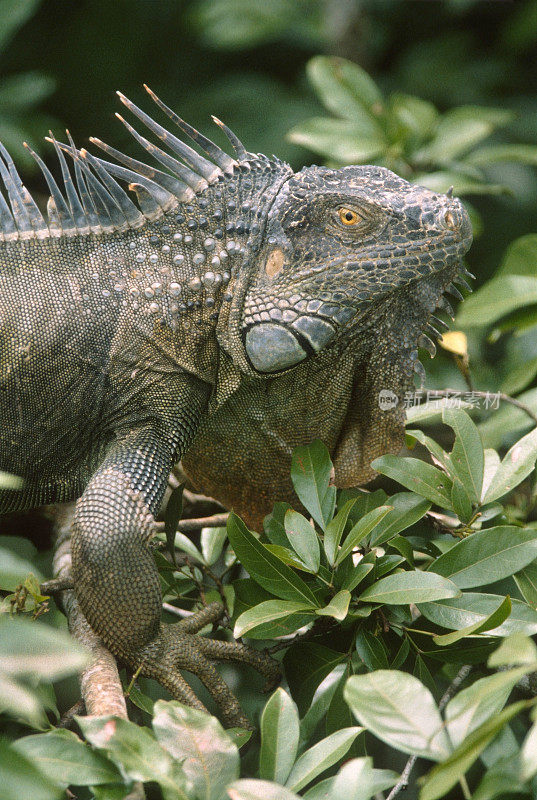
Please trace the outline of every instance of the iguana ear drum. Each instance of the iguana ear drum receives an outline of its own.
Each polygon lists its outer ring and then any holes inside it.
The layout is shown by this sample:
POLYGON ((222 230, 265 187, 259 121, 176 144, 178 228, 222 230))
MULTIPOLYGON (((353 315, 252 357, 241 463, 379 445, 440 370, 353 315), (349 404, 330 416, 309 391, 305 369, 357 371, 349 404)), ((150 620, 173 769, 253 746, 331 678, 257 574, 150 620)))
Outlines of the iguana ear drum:
POLYGON ((273 323, 260 323, 253 326, 247 331, 245 339, 245 349, 252 365, 257 371, 264 373, 278 372, 289 368, 304 360, 307 356, 307 352, 302 348, 294 334, 284 326, 273 323))
POLYGON ((335 334, 335 329, 329 322, 313 316, 300 316, 287 327, 277 323, 259 323, 249 328, 245 338, 245 346, 247 354, 253 367, 260 372, 267 373, 277 372, 292 367, 305 359, 308 355, 313 355, 323 348, 335 334))

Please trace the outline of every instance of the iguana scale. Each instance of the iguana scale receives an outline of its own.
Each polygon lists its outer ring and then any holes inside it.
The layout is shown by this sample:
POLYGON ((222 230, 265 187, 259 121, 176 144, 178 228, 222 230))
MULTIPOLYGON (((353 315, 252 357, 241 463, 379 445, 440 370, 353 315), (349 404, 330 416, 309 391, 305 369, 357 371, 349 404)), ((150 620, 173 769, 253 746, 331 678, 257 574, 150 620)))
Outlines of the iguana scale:
POLYGON ((160 680, 179 700, 200 705, 179 672, 185 668, 201 677, 221 705, 229 723, 245 721, 236 702, 212 665, 212 659, 236 657, 268 672, 255 650, 194 636, 201 622, 162 626, 159 579, 149 544, 171 467, 180 457, 194 484, 257 525, 275 500, 292 499, 288 468, 293 447, 320 437, 333 457, 337 486, 355 486, 372 478, 371 459, 400 449, 403 432, 402 397, 423 369, 418 359, 418 344, 434 351, 432 315, 446 291, 459 295, 452 281, 464 281, 461 259, 472 241, 468 216, 458 200, 411 184, 380 166, 308 167, 297 173, 279 159, 248 153, 235 135, 216 119, 234 147, 233 157, 192 128, 149 91, 158 106, 203 152, 194 150, 120 94, 121 101, 168 149, 153 144, 120 118, 155 164, 150 166, 91 139, 114 162, 52 139, 62 172, 62 191, 40 157, 33 152, 50 188, 47 221, 25 188, 7 151, 0 145, 0 173, 8 198, 0 194, 0 468, 23 477, 23 490, 0 492, 1 512, 78 498, 72 536, 74 588, 83 613, 107 646, 130 666, 160 680), (399 400, 386 409, 379 399, 383 391, 399 400), (135 192, 136 204, 120 184, 135 192))

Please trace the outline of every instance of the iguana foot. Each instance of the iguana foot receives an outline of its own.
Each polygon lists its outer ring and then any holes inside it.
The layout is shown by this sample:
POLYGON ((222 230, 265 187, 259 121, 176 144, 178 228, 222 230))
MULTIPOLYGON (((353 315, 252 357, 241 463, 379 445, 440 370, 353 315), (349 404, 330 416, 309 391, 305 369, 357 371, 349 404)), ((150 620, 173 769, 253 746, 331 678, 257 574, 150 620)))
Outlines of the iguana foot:
POLYGON ((213 661, 219 660, 243 662, 251 666, 267 679, 265 691, 270 690, 280 679, 279 663, 266 654, 237 642, 228 642, 210 639, 197 635, 202 628, 221 619, 224 612, 223 606, 215 601, 186 619, 170 625, 162 624, 157 638, 139 652, 131 665, 143 674, 156 680, 172 694, 174 698, 191 707, 206 711, 205 707, 196 696, 193 690, 182 676, 180 670, 185 670, 197 676, 208 690, 219 708, 227 726, 252 727, 235 697, 215 668, 213 661))

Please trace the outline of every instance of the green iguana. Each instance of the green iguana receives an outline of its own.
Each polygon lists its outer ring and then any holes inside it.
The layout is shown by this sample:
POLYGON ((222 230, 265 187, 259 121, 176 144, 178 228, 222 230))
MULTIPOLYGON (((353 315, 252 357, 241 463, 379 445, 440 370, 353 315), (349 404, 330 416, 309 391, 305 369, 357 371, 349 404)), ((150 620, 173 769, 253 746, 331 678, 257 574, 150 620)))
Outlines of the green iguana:
POLYGON ((369 462, 381 453, 398 451, 403 441, 402 394, 413 389, 413 373, 422 374, 418 345, 434 352, 432 315, 446 291, 460 296, 452 281, 464 281, 461 259, 471 243, 470 221, 459 200, 410 184, 381 166, 308 167, 297 173, 279 159, 249 153, 227 126, 215 119, 234 147, 234 158, 182 120, 147 89, 158 106, 204 154, 190 147, 120 94, 121 101, 171 152, 160 149, 119 118, 158 166, 148 166, 95 139, 90 140, 118 164, 52 139, 62 171, 62 191, 39 156, 30 150, 43 172, 50 191, 47 222, 24 186, 6 149, 0 144, 0 172, 8 197, 0 196, 0 469, 23 477, 23 490, 0 492, 0 511, 7 512, 78 498, 72 533, 73 584, 79 604, 90 625, 117 657, 164 684, 178 700, 201 706, 179 670, 196 673, 216 698, 230 724, 245 724, 239 706, 211 663, 217 657, 244 660, 269 675, 271 669, 258 651, 193 635, 215 612, 209 608, 189 624, 161 625, 161 591, 150 543, 171 467, 179 458, 194 484, 257 525, 275 500, 292 498, 289 471, 292 448, 320 437, 334 460, 336 486, 357 486, 374 476, 369 462), (126 183, 138 198, 135 204, 117 181, 126 183))

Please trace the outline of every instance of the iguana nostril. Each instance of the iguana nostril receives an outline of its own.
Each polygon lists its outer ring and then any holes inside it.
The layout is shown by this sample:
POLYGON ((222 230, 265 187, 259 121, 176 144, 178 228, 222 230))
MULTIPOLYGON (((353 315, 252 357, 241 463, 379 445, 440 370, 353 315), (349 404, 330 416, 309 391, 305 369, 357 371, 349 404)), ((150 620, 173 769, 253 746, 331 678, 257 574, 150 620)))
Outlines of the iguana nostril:
POLYGON ((457 226, 454 214, 453 215, 452 211, 447 211, 444 216, 444 221, 446 226, 451 229, 455 230, 457 226))

